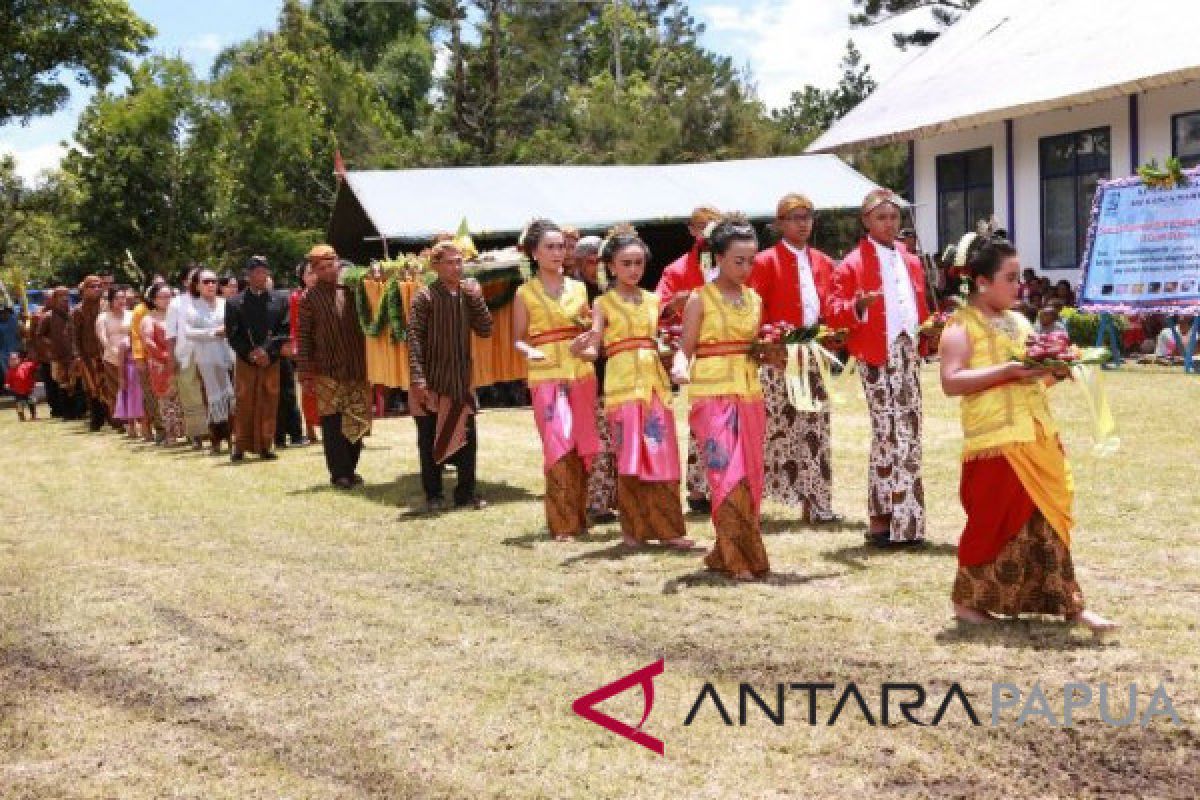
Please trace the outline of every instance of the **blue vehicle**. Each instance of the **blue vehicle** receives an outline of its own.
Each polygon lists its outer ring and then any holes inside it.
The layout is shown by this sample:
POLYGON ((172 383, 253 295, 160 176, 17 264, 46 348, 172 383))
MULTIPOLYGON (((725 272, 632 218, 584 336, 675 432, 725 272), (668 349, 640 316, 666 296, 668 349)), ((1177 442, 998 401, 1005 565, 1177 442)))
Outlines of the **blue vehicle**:
MULTIPOLYGON (((26 292, 26 299, 27 311, 31 314, 39 310, 44 304, 49 294, 50 290, 46 289, 28 289, 26 292)), ((78 289, 73 288, 69 290, 70 297, 69 302, 72 307, 78 304, 80 299, 78 289)))

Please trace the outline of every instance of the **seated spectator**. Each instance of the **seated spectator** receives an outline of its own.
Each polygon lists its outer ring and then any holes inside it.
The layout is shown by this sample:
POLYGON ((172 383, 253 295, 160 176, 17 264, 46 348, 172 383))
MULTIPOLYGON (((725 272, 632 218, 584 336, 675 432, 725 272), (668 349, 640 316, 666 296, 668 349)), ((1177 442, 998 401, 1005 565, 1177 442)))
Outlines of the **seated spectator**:
POLYGON ((1068 281, 1064 279, 1057 282, 1054 288, 1053 294, 1053 298, 1061 303, 1066 307, 1074 307, 1076 304, 1076 299, 1074 291, 1068 281))
POLYGON ((1067 328, 1060 318, 1059 308, 1054 304, 1046 304, 1040 309, 1037 320, 1034 326, 1035 333, 1040 335, 1055 332, 1067 333, 1067 328))
MULTIPOLYGON (((1157 358, 1181 358, 1183 354, 1176 340, 1174 332, 1170 326, 1166 326, 1159 332, 1154 353, 1157 358)), ((1179 338, 1186 347, 1186 340, 1190 332, 1192 320, 1186 317, 1178 319, 1177 323, 1179 338)))

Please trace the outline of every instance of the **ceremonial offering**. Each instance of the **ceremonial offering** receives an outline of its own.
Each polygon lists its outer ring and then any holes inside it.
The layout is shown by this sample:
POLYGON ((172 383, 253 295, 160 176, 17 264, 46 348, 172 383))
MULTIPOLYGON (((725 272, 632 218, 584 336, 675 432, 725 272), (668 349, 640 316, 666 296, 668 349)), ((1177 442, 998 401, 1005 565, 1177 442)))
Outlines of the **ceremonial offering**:
POLYGON ((1031 367, 1054 368, 1066 368, 1091 364, 1104 364, 1112 357, 1107 348, 1079 348, 1070 342, 1068 334, 1063 331, 1055 331, 1044 334, 1032 334, 1027 342, 1024 356, 1014 359, 1031 367))

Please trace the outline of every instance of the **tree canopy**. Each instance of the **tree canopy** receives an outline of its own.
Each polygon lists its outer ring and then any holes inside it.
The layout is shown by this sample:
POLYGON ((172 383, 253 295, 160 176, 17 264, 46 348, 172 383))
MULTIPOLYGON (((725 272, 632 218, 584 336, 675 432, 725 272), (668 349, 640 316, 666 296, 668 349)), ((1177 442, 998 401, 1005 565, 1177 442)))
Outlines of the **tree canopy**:
POLYGON ((63 81, 63 73, 70 73, 82 85, 103 87, 109 84, 116 74, 130 69, 130 57, 146 53, 146 43, 155 33, 154 28, 135 14, 124 0, 0 0, 0 124, 54 112, 64 105, 69 95, 69 88, 63 81))
POLYGON ((850 13, 851 27, 866 27, 877 24, 921 10, 930 9, 934 27, 919 26, 911 31, 893 33, 893 43, 903 51, 910 46, 923 47, 932 43, 944 29, 954 24, 962 14, 976 6, 982 0, 853 0, 853 7, 861 10, 850 13))
MULTIPOLYGON (((74 143, 39 210, 5 215, 22 221, 21 258, 58 260, 60 273, 105 267, 134 282, 199 260, 221 268, 239 268, 249 254, 264 254, 283 272, 323 235, 337 190, 335 154, 351 169, 523 163, 578 164, 685 162, 796 153, 871 92, 875 84, 854 43, 848 43, 837 87, 804 86, 784 109, 770 110, 759 100, 750 73, 702 45, 703 28, 682 0, 615 0, 565 3, 558 0, 440 0, 364 3, 347 0, 285 0, 275 27, 223 50, 205 77, 177 58, 149 55, 134 66, 116 57, 140 49, 149 30, 120 0, 75 4, 127 21, 128 49, 111 51, 129 76, 128 87, 97 92, 78 121, 74 143)), ((860 168, 898 189, 903 185, 903 160, 889 153, 857 156, 860 168)), ((23 189, 8 199, 24 210, 33 196, 23 189)))

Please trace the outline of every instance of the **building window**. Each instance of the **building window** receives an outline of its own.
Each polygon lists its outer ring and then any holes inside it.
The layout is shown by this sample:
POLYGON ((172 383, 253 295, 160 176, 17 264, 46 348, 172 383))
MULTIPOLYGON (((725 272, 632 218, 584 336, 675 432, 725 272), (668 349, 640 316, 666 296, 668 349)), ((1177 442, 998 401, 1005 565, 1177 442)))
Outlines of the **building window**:
POLYGON ((1185 169, 1200 166, 1200 110, 1176 115, 1172 116, 1172 153, 1174 157, 1178 158, 1185 169))
POLYGON ((993 213, 993 186, 992 147, 938 156, 936 162, 938 233, 939 251, 958 241, 964 233, 976 230, 977 222, 990 220, 993 213))
POLYGON ((1072 269, 1079 268, 1093 198, 1099 181, 1109 178, 1111 173, 1111 133, 1108 127, 1043 138, 1039 144, 1041 189, 1041 268, 1046 269, 1072 269))

